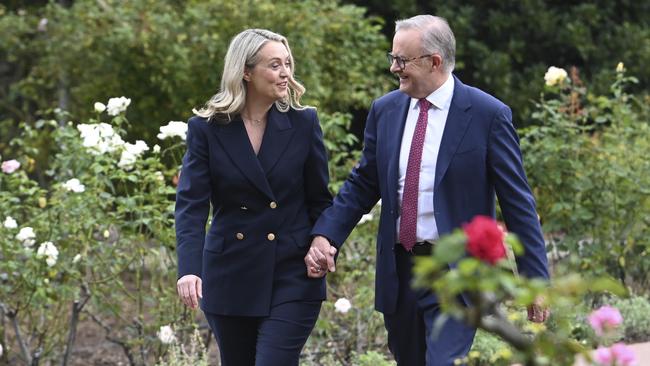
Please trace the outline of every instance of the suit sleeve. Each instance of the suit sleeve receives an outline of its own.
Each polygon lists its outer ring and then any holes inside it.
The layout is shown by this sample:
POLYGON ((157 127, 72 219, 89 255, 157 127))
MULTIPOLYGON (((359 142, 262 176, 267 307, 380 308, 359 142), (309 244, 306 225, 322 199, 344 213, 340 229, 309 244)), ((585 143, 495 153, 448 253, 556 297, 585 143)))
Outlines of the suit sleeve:
POLYGON ((327 155, 323 140, 323 135, 315 109, 313 113, 311 136, 311 141, 309 149, 309 154, 304 166, 304 175, 306 202, 311 223, 314 224, 323 211, 332 204, 332 196, 328 187, 329 180, 328 163, 327 155))
POLYGON ((536 277, 549 278, 547 259, 544 239, 536 210, 536 204, 525 174, 518 138, 511 120, 511 111, 507 106, 503 106, 496 114, 491 124, 488 152, 488 163, 491 176, 495 184, 496 192, 504 219, 508 230, 516 234, 521 241, 525 249, 524 254, 516 258, 517 265, 519 272, 528 277, 536 277))
POLYGON ((184 156, 176 195, 175 218, 178 264, 178 274, 179 278, 185 275, 192 274, 200 277, 202 269, 202 255, 205 238, 206 221, 209 213, 211 189, 208 154, 209 150, 206 137, 204 133, 205 129, 200 124, 206 123, 203 119, 191 118, 188 122, 188 129, 186 141, 187 149, 184 156))
POLYGON ((380 198, 376 160, 376 154, 377 126, 375 106, 373 102, 367 119, 364 135, 364 146, 360 162, 352 171, 346 180, 335 198, 332 206, 323 212, 312 231, 312 235, 321 235, 327 237, 336 247, 340 248, 360 219, 363 214, 368 213, 380 198))

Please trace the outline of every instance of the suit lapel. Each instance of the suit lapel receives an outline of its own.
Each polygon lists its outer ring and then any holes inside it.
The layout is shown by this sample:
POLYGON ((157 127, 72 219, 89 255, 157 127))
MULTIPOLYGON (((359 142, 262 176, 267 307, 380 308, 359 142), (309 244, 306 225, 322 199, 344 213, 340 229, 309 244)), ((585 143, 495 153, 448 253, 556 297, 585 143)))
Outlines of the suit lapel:
POLYGON ((454 88, 454 92, 443 134, 437 160, 434 187, 435 192, 445 174, 453 156, 459 145, 471 121, 471 115, 469 112, 471 105, 467 92, 467 87, 461 83, 459 79, 454 76, 455 81, 454 88))
POLYGON ((387 169, 387 183, 386 181, 387 192, 390 192, 389 199, 390 207, 398 208, 397 204, 399 168, 399 158, 402 138, 409 106, 411 99, 407 94, 400 93, 396 99, 392 108, 387 108, 387 112, 383 124, 385 126, 387 141, 385 151, 388 162, 387 169))
POLYGON ((225 125, 216 125, 213 130, 216 136, 223 146, 226 153, 230 157, 234 164, 252 184, 271 199, 275 199, 259 161, 254 152, 241 118, 237 117, 229 123, 225 125))
POLYGON ((264 172, 268 175, 277 163, 282 155, 289 145, 295 131, 287 114, 280 112, 273 105, 268 114, 267 121, 267 125, 259 152, 257 157, 264 172))

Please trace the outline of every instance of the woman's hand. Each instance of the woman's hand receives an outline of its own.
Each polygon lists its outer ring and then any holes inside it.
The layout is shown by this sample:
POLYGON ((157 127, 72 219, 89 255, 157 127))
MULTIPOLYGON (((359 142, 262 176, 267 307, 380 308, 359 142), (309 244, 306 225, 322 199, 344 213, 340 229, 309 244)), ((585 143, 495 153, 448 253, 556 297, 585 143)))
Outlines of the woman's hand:
POLYGON ((202 281, 200 277, 193 275, 186 275, 177 280, 177 291, 183 303, 187 306, 193 309, 197 308, 198 304, 198 299, 202 297, 202 281))

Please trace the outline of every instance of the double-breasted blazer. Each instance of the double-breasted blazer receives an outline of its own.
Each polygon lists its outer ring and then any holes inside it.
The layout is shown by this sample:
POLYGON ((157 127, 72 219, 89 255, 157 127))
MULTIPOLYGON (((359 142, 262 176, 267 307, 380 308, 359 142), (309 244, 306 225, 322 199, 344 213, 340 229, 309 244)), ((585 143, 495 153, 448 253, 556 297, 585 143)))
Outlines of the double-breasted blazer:
POLYGON ((301 300, 308 301, 325 300, 325 280, 307 278, 304 257, 309 249, 311 228, 323 210, 331 204, 332 197, 328 190, 328 167, 322 133, 315 109, 278 111, 274 105, 267 115, 267 124, 259 152, 255 154, 241 118, 235 118, 227 124, 211 121, 195 116, 188 120, 187 145, 177 189, 175 213, 179 278, 190 273, 202 279, 202 298, 201 307, 205 312, 222 315, 247 316, 266 316, 273 304, 301 300), (211 223, 206 231, 206 223, 211 208, 211 223))
MULTIPOLYGON (((495 205, 497 197, 508 230, 518 235, 525 247, 525 254, 516 258, 519 271, 526 276, 549 278, 544 240, 536 211, 536 204, 525 175, 517 136, 512 121, 510 109, 502 102, 478 89, 466 85, 454 76, 450 76, 455 78, 454 91, 438 154, 434 182, 434 214, 439 234, 448 234, 477 215, 495 216, 495 205)), ((395 313, 397 305, 398 280, 395 256, 396 234, 396 221, 400 212, 398 201, 399 155, 406 117, 411 98, 397 89, 376 100, 369 111, 364 136, 364 147, 360 163, 351 173, 339 192, 332 206, 326 210, 314 226, 313 235, 324 235, 340 247, 362 215, 370 210, 381 197, 382 202, 377 245, 377 254, 375 306, 377 310, 387 314, 395 313)))

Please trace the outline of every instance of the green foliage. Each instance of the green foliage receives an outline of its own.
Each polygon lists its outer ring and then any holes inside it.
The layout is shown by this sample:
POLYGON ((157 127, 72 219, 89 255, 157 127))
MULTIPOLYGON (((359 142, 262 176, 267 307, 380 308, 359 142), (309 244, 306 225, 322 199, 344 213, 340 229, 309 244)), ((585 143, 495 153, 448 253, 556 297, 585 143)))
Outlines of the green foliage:
POLYGON ((547 89, 549 97, 543 96, 533 116, 539 124, 524 130, 521 144, 525 159, 526 169, 538 203, 538 210, 541 216, 556 259, 564 258, 575 270, 596 275, 609 274, 640 293, 647 291, 650 277, 650 216, 650 174, 650 160, 646 159, 650 147, 650 116, 648 104, 626 93, 623 88, 637 79, 626 76, 622 70, 617 73, 610 95, 594 95, 576 81, 547 89))
POLYGON ((189 342, 189 347, 185 347, 185 344, 175 342, 170 345, 166 355, 160 358, 160 361, 155 365, 160 366, 208 366, 209 362, 206 348, 202 342, 201 335, 197 329, 191 336, 189 342))
POLYGON ((650 317, 647 316, 650 314, 650 302, 649 298, 636 296, 634 297, 618 299, 612 303, 612 306, 618 308, 623 318, 624 322, 623 324, 625 341, 630 342, 636 342, 647 341, 650 337, 650 317))
POLYGON ((113 96, 126 95, 137 102, 129 112, 130 119, 140 121, 128 131, 138 137, 151 138, 158 126, 170 120, 186 120, 192 107, 201 106, 218 88, 225 53, 231 38, 243 29, 251 27, 266 28, 282 33, 289 39, 296 61, 296 76, 308 88, 304 101, 329 114, 364 107, 387 89, 387 77, 377 76, 385 67, 384 54, 388 44, 379 31, 381 19, 364 17, 364 9, 349 5, 341 6, 336 0, 280 1, 264 0, 238 3, 226 0, 178 2, 174 1, 140 0, 126 2, 111 0, 101 2, 82 0, 67 8, 52 2, 45 7, 13 13, 0 5, 0 53, 7 61, 11 76, 10 81, 2 86, 0 120, 33 122, 40 111, 56 107, 64 109, 83 120, 92 116, 91 103, 113 96), (39 19, 47 19, 47 24, 39 29, 39 19))

